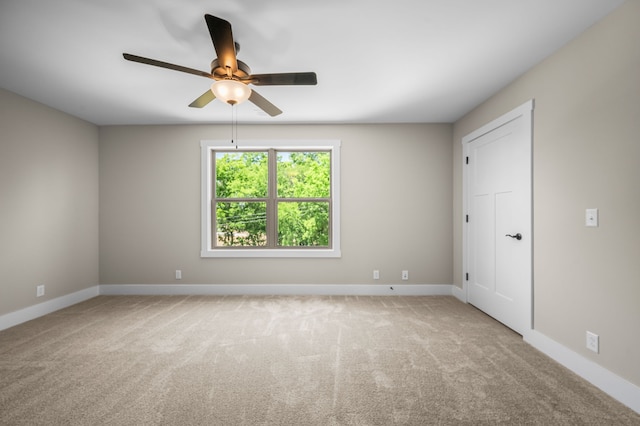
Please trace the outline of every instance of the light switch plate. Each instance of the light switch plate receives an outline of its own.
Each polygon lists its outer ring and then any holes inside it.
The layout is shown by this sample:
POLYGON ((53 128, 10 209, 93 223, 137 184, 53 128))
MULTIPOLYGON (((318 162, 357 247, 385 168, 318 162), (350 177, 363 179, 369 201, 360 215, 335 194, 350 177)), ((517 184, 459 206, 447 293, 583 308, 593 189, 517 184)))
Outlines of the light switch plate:
POLYGON ((594 352, 599 353, 599 336, 596 334, 589 331, 587 331, 586 334, 586 348, 594 352))
POLYGON ((596 208, 588 208, 585 212, 585 226, 590 227, 598 227, 598 209, 596 208))

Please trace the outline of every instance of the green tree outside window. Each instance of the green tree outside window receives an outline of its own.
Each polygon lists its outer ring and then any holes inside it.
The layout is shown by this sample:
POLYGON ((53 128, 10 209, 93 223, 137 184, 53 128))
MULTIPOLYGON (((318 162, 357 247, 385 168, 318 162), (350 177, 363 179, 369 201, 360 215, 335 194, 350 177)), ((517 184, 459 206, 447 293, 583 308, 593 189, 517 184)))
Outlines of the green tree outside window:
POLYGON ((331 153, 327 151, 279 151, 273 149, 265 151, 215 151, 215 225, 217 247, 297 247, 330 247, 331 211, 331 153))

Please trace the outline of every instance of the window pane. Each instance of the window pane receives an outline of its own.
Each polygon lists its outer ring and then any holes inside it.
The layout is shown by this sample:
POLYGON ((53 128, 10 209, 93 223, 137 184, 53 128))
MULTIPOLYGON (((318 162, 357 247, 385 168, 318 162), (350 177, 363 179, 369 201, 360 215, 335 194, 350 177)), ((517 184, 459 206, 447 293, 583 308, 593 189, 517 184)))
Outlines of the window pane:
POLYGON ((277 191, 278 197, 285 198, 328 198, 330 195, 330 176, 331 172, 330 163, 330 152, 289 152, 277 151, 277 180, 278 186, 277 191))
POLYGON ((216 217, 217 221, 216 234, 217 246, 223 246, 227 247, 236 246, 266 246, 266 202, 221 202, 216 204, 216 217))
POLYGON ((278 202, 278 245, 282 247, 298 247, 302 246, 317 247, 329 247, 329 202, 278 202))
POLYGON ((263 198, 267 196, 268 173, 268 156, 267 152, 216 152, 215 156, 216 160, 215 168, 216 174, 215 195, 219 198, 263 198))

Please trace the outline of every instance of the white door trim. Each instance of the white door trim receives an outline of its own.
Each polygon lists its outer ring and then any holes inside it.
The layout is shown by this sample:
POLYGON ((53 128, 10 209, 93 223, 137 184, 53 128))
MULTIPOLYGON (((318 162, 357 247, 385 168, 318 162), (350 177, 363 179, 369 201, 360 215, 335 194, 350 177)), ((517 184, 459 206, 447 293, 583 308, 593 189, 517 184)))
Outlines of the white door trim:
MULTIPOLYGON (((462 240, 462 283, 463 287, 462 292, 456 296, 464 302, 468 304, 468 283, 466 279, 466 274, 468 270, 468 228, 466 220, 468 212, 468 201, 467 174, 466 159, 469 155, 469 143, 486 134, 520 117, 524 119, 525 132, 531 136, 530 142, 532 147, 532 138, 533 134, 532 121, 532 112, 534 108, 534 100, 532 99, 492 121, 461 138, 462 148, 462 168, 463 172, 462 177, 463 186, 462 197, 462 240)), ((530 325, 529 329, 533 330, 533 277, 531 277, 531 291, 527 293, 530 295, 530 303, 527 303, 529 310, 527 314, 530 319, 530 325)), ((533 229, 533 222, 529 228, 533 229)), ((533 220, 533 215, 531 215, 531 223, 533 220)))

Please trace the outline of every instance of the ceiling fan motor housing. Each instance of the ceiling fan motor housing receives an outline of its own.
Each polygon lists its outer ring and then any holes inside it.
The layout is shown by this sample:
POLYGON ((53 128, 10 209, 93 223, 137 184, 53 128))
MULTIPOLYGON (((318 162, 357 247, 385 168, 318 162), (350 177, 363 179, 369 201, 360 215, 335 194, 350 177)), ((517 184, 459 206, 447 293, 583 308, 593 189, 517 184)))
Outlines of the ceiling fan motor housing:
MULTIPOLYGON (((251 75, 251 70, 249 66, 245 63, 237 59, 237 71, 233 73, 233 78, 241 80, 246 79, 251 75)), ((211 74, 217 79, 224 79, 228 78, 228 74, 226 68, 220 65, 217 58, 211 62, 211 74)))

